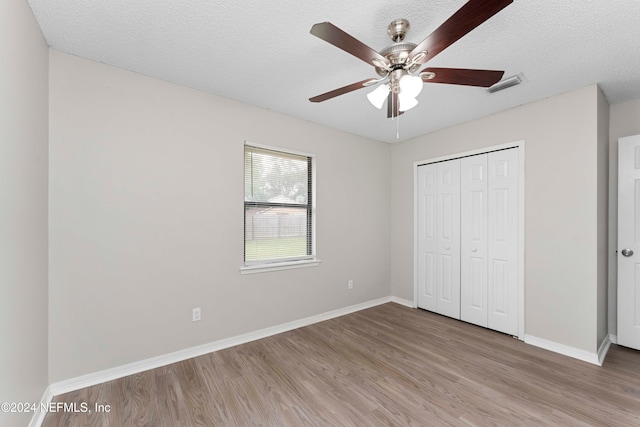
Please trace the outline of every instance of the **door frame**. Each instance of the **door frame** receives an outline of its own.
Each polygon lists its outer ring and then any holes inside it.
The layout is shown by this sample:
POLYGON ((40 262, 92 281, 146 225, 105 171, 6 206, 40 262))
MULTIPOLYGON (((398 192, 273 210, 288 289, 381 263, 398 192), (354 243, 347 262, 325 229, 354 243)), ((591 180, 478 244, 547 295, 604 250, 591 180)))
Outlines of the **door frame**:
POLYGON ((485 147, 477 149, 413 162, 414 221, 413 228, 414 245, 413 276, 414 285, 413 308, 418 308, 418 241, 417 237, 418 227, 418 167, 423 165, 492 152, 512 148, 518 148, 518 220, 518 321, 518 339, 524 342, 525 334, 525 240, 525 162, 525 140, 520 140, 512 142, 485 147))

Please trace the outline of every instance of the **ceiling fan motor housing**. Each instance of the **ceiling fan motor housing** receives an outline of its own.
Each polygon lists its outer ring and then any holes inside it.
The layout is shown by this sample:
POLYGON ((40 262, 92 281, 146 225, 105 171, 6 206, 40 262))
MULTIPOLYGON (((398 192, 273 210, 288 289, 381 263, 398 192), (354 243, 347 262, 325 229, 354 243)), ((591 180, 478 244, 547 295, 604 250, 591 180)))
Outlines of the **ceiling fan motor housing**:
MULTIPOLYGON (((384 56, 389 62, 391 70, 405 69, 411 73, 417 70, 420 64, 414 64, 407 68, 404 66, 408 63, 409 55, 417 45, 409 42, 403 42, 407 32, 410 28, 410 24, 408 20, 404 19, 396 19, 389 24, 387 31, 394 44, 380 51, 380 55, 384 56)), ((386 76, 390 70, 376 66, 375 69, 377 74, 381 76, 386 76)))
MULTIPOLYGON (((408 42, 397 42, 392 45, 387 47, 380 52, 381 55, 388 59, 392 69, 404 68, 405 64, 406 64, 410 54, 416 46, 416 44, 408 42)), ((384 76, 388 74, 388 71, 382 68, 376 67, 376 71, 380 76, 384 76)), ((416 64, 411 68, 417 68, 421 64, 416 64)), ((407 71, 413 72, 416 71, 412 69, 407 71)))

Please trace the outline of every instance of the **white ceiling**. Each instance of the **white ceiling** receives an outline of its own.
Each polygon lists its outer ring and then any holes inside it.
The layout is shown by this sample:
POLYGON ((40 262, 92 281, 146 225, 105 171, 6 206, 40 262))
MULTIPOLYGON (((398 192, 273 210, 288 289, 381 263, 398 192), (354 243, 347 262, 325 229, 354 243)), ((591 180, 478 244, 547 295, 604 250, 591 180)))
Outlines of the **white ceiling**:
POLYGON ((313 23, 329 21, 378 51, 392 43, 386 33, 387 24, 397 18, 407 18, 412 25, 405 41, 419 43, 464 4, 466 0, 328 0, 320 2, 295 0, 261 1, 159 0, 28 0, 50 46, 58 50, 126 69, 381 141, 396 142, 533 101, 596 83, 600 85, 611 105, 640 97, 640 0, 517 0, 427 63, 431 66, 505 70, 505 77, 524 72, 527 82, 490 96, 481 88, 427 83, 419 97, 420 105, 399 117, 400 139, 396 137, 396 122, 386 118, 386 110, 376 110, 366 99, 367 89, 361 89, 321 103, 310 103, 308 98, 376 75, 370 65, 309 34, 313 23))

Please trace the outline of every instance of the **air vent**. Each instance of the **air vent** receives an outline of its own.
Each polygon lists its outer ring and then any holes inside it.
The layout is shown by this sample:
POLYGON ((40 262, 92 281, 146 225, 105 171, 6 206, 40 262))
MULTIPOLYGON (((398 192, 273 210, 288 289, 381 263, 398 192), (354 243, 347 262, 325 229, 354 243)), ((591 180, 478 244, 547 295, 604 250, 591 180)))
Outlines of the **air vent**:
POLYGON ((503 90, 520 84, 525 81, 525 79, 522 73, 503 79, 485 90, 489 93, 492 94, 503 90))

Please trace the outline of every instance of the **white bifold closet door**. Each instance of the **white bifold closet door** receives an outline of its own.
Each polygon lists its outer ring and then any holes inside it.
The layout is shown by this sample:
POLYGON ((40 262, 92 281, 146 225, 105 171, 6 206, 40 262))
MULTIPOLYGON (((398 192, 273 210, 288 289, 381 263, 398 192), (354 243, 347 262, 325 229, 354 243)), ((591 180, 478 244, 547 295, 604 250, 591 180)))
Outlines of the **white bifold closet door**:
POLYGON ((419 244, 418 276, 421 284, 418 299, 419 307, 451 317, 460 319, 460 159, 422 166, 418 169, 419 193, 419 244))
POLYGON ((421 166, 418 171, 418 307, 513 335, 518 334, 518 259, 517 255, 518 223, 518 149, 509 149, 421 166))
POLYGON ((518 275, 517 253, 518 237, 518 154, 516 149, 509 149, 461 159, 461 320, 517 336, 518 330, 518 289, 517 285, 518 275))
POLYGON ((462 320, 488 328, 487 258, 488 250, 487 236, 488 220, 487 155, 472 156, 461 159, 461 209, 463 214, 461 221, 461 319, 462 320))

